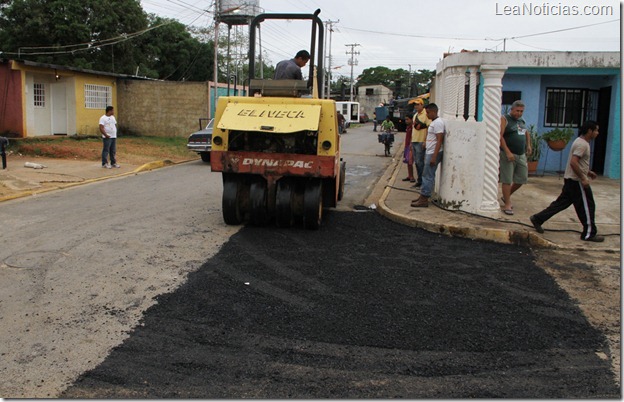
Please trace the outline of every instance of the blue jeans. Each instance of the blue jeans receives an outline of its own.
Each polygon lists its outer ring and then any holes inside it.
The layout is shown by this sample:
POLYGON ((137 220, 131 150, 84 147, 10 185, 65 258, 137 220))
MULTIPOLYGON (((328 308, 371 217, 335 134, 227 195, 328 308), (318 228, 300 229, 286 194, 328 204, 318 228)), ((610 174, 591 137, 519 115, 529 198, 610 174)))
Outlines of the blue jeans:
POLYGON ((102 162, 102 165, 106 165, 108 162, 108 157, 110 153, 110 159, 111 165, 116 164, 116 138, 103 138, 102 162))
POLYGON ((442 159, 443 153, 442 151, 438 152, 436 163, 431 167, 430 163, 434 154, 425 154, 424 165, 423 182, 420 194, 425 197, 431 197, 435 182, 435 176, 437 168, 442 159))
POLYGON ((424 165, 425 151, 422 146, 423 142, 411 142, 413 157, 414 163, 416 167, 417 173, 417 183, 422 185, 423 179, 424 165))

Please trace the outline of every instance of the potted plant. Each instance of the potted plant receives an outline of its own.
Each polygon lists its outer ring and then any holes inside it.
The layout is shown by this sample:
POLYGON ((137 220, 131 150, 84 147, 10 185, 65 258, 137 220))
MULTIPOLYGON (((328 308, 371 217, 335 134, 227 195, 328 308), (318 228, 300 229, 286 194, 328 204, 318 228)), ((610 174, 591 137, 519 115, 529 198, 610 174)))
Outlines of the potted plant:
POLYGON ((541 153, 541 143, 542 137, 536 130, 534 125, 531 125, 528 129, 530 134, 531 142, 531 154, 527 153, 526 158, 527 156, 528 174, 535 175, 537 171, 537 167, 541 153))
POLYGON ((556 128, 549 131, 543 134, 542 139, 546 141, 550 149, 554 151, 560 151, 564 149, 569 141, 575 133, 571 128, 567 127, 565 128, 556 128))

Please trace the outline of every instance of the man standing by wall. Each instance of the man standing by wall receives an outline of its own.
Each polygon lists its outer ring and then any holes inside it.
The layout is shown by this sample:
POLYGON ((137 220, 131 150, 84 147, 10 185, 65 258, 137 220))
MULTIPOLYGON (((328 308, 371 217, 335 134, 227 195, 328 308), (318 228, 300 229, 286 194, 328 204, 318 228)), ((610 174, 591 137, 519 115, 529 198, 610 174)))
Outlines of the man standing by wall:
POLYGON ((424 107, 424 103, 422 99, 419 98, 414 101, 415 109, 415 113, 413 118, 414 128, 412 135, 412 144, 411 142, 413 159, 417 173, 417 179, 416 183, 413 187, 417 188, 421 187, 423 178, 425 151, 425 143, 427 135, 427 130, 431 121, 428 117, 424 107))
POLYGON ((528 178, 528 171, 526 155, 532 153, 530 133, 527 129, 526 124, 522 117, 526 105, 520 100, 515 100, 511 106, 510 112, 501 117, 500 142, 500 180, 502 184, 503 202, 504 200, 503 212, 508 215, 513 215, 513 209, 511 199, 511 195, 527 182, 528 178))
POLYGON ((114 110, 113 106, 107 106, 105 113, 99 120, 99 129, 102 135, 103 140, 102 161, 102 167, 110 169, 111 167, 120 168, 116 160, 116 139, 117 133, 116 120, 114 116, 114 110), (107 161, 110 154, 110 165, 107 161))
POLYGON ((446 132, 445 128, 445 124, 442 119, 438 116, 438 107, 434 102, 425 107, 427 116, 431 122, 428 128, 426 140, 426 146, 423 177, 423 181, 419 198, 411 202, 411 207, 428 207, 429 202, 435 183, 435 176, 438 164, 441 162, 443 155, 443 143, 446 132))
POLYGON ((579 136, 572 145, 569 155, 564 176, 564 183, 562 191, 558 198, 542 211, 530 217, 530 220, 537 232, 541 233, 545 232, 541 225, 556 214, 566 209, 573 204, 577 215, 584 228, 580 240, 596 242, 603 242, 605 237, 597 235, 597 228, 595 222, 595 205, 589 179, 596 179, 596 173, 589 170, 590 154, 590 142, 599 135, 599 128, 597 123, 593 121, 586 121, 579 130, 579 136))

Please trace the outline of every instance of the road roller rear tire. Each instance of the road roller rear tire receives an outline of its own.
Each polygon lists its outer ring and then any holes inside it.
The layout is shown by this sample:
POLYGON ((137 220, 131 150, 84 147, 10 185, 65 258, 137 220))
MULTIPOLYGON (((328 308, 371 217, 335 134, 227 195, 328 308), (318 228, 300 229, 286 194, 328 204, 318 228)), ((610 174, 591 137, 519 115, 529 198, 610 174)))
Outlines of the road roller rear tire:
POLYGON ((239 177, 225 176, 224 175, 223 182, 222 210, 224 222, 229 225, 240 225, 243 220, 243 215, 241 209, 241 202, 240 198, 242 183, 239 177))
POLYGON ((269 220, 269 217, 267 201, 268 197, 267 183, 264 179, 261 178, 254 180, 250 187, 250 207, 251 223, 258 226, 263 226, 267 224, 269 220))
POLYGON ((318 229, 321 225, 323 204, 322 203, 322 182, 319 180, 310 180, 305 184, 304 199, 304 203, 303 224, 304 228, 314 230, 318 229))
POLYGON ((339 180, 340 180, 338 193, 337 198, 338 201, 342 200, 342 199, 344 195, 344 188, 346 176, 346 162, 341 162, 340 165, 340 169, 339 180))
POLYGON ((294 223, 294 196, 295 190, 293 182, 286 178, 284 178, 278 181, 277 186, 275 212, 276 225, 279 227, 291 227, 294 223))

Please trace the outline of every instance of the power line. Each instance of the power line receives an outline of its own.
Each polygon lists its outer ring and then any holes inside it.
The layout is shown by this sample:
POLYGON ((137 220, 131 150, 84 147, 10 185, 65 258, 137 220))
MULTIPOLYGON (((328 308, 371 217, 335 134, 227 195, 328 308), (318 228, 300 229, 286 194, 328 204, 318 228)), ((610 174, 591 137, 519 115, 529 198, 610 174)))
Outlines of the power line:
POLYGON ((109 46, 129 40, 144 34, 154 29, 156 29, 174 22, 173 20, 162 24, 129 34, 123 34, 117 37, 96 41, 77 44, 58 46, 32 47, 19 47, 17 52, 4 52, 5 54, 9 54, 21 56, 22 54, 27 55, 45 55, 68 54, 96 49, 102 47, 109 46), (76 47, 76 49, 47 52, 33 52, 23 53, 22 50, 68 49, 68 48, 76 47), (83 49, 79 47, 83 45, 83 49))
POLYGON ((555 30, 518 36, 503 38, 477 38, 455 37, 446 37, 426 35, 419 35, 398 33, 368 30, 342 26, 341 28, 349 30, 378 34, 395 36, 408 37, 427 39, 459 40, 470 41, 501 41, 505 39, 518 39, 555 33, 585 28, 600 25, 621 21, 619 20, 612 20, 598 23, 555 30))
POLYGON ((369 30, 360 29, 349 27, 341 26, 341 28, 354 31, 364 32, 378 34, 394 36, 409 37, 427 39, 434 39, 457 40, 468 40, 472 41, 481 40, 494 40, 492 39, 487 39, 465 38, 442 37, 423 35, 405 34, 388 32, 369 30))
POLYGON ((544 35, 548 34, 561 32, 573 30, 585 28, 594 26, 601 25, 614 22, 618 22, 621 20, 613 20, 609 21, 598 23, 581 26, 574 27, 544 32, 513 37, 497 39, 497 40, 508 39, 519 39, 536 36, 544 35))
POLYGON ((552 49, 548 49, 534 46, 529 45, 521 42, 517 40, 512 38, 511 40, 512 40, 517 43, 523 46, 540 50, 545 51, 553 51, 552 49))
POLYGON ((206 11, 202 9, 197 7, 194 5, 186 2, 182 0, 167 0, 171 3, 181 6, 181 7, 186 9, 196 11, 203 12, 206 11))

